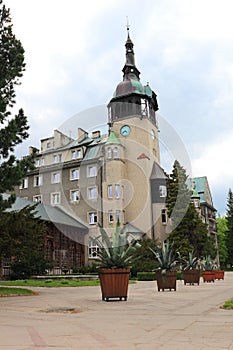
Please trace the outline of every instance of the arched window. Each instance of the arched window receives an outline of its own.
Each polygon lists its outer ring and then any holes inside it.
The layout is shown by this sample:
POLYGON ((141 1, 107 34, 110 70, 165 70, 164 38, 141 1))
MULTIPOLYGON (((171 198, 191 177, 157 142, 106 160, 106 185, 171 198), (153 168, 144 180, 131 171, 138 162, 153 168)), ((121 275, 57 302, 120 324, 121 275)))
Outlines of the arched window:
POLYGON ((119 158, 119 152, 118 147, 114 147, 113 154, 113 158, 119 158))
POLYGON ((107 158, 110 159, 112 158, 112 151, 111 147, 108 147, 107 150, 107 158))

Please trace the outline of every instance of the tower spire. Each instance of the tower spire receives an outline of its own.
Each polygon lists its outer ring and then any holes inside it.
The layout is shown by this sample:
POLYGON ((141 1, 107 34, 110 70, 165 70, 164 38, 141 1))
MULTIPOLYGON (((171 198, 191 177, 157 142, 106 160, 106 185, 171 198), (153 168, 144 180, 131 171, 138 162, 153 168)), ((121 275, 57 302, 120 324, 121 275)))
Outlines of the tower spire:
POLYGON ((123 69, 124 77, 123 75, 124 80, 127 80, 130 76, 133 78, 137 78, 135 79, 140 80, 139 76, 140 74, 139 70, 136 67, 135 62, 134 51, 133 49, 134 45, 130 37, 129 28, 130 26, 128 20, 128 16, 127 18, 127 22, 126 26, 127 30, 127 39, 125 44, 126 50, 126 61, 125 65, 123 69))

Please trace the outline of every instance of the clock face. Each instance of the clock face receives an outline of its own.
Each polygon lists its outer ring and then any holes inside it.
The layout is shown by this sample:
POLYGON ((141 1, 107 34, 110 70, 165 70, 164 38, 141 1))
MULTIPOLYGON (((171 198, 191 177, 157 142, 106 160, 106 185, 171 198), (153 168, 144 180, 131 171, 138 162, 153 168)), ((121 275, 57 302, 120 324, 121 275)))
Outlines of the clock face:
POLYGON ((130 133, 130 127, 128 125, 124 125, 121 129, 120 132, 122 136, 128 136, 130 133))

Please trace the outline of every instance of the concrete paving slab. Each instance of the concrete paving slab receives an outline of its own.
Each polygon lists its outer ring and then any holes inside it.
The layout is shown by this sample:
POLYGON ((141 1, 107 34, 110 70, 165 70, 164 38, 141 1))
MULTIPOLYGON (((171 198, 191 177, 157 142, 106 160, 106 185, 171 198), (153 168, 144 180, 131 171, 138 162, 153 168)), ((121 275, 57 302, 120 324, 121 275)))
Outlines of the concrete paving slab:
POLYGON ((233 273, 229 272, 225 274, 225 279, 210 284, 201 282, 199 286, 184 286, 182 281, 178 281, 177 291, 157 292, 156 282, 138 282, 129 286, 129 296, 127 301, 117 301, 105 302, 101 300, 100 287, 52 288, 31 288, 39 293, 35 296, 9 297, 0 298, 0 350, 28 350, 40 348, 45 350, 104 349, 124 350, 191 349, 204 350, 208 349, 233 350, 233 310, 224 310, 219 307, 227 300, 233 297, 233 273))

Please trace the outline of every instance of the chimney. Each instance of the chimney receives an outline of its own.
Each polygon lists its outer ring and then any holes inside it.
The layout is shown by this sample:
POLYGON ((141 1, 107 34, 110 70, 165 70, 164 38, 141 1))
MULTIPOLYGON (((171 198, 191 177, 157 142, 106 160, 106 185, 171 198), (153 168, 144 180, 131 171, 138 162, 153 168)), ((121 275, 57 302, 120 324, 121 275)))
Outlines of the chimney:
POLYGON ((84 130, 82 128, 78 128, 78 142, 82 142, 87 136, 88 138, 88 133, 84 130))
POLYGON ((93 140, 95 138, 99 138, 101 136, 101 132, 99 130, 98 131, 94 131, 93 130, 92 135, 93 140))

